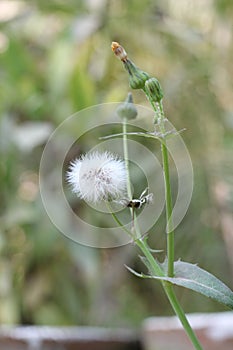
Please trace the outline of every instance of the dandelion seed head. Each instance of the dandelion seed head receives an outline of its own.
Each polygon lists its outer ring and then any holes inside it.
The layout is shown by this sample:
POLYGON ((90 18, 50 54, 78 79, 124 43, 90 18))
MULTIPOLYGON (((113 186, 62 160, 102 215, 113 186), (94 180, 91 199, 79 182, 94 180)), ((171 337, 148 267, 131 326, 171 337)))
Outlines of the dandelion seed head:
POLYGON ((104 200, 111 200, 119 198, 126 194, 126 174, 124 162, 114 155, 108 152, 101 153, 97 152, 92 152, 94 153, 87 154, 71 162, 69 170, 67 173, 67 180, 71 187, 73 192, 82 199, 95 203, 104 200))

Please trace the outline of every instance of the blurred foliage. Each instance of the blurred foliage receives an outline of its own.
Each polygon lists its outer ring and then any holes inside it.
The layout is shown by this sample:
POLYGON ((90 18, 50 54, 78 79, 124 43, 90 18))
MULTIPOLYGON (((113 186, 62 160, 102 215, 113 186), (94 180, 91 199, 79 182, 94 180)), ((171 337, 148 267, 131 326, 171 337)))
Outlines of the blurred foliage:
MULTIPOLYGON (((98 103, 123 101, 128 91, 128 79, 121 65, 115 58, 110 49, 111 41, 116 40, 126 47, 129 54, 138 66, 159 78, 165 92, 164 102, 166 114, 177 129, 186 128, 183 136, 192 157, 195 175, 195 184, 192 202, 187 214, 176 234, 176 257, 192 262, 197 262, 232 287, 233 259, 233 228, 232 213, 233 199, 232 162, 233 102, 232 75, 233 46, 232 31, 233 5, 231 0, 188 0, 143 1, 103 0, 73 1, 52 0, 16 1, 0 1, 0 189, 1 193, 0 212, 0 323, 11 323, 67 325, 80 324, 119 326, 130 325, 139 325, 144 317, 172 313, 159 285, 151 281, 141 281, 124 270, 124 262, 140 270, 135 247, 101 250, 81 246, 64 238, 50 222, 42 205, 38 188, 39 164, 44 145, 50 134, 65 118, 78 110, 98 103)), ((187 312, 222 310, 222 306, 193 293, 176 289, 187 312)), ((164 221, 162 217, 155 228, 155 234, 149 238, 152 245, 162 249, 164 242, 164 221)), ((134 92, 135 103, 147 105, 142 92, 134 92)))

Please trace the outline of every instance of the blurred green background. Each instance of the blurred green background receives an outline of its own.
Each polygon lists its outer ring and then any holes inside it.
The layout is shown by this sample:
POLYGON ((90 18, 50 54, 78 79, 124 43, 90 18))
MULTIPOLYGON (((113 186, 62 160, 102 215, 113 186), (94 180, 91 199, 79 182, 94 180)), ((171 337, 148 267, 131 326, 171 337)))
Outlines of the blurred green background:
MULTIPOLYGON (((50 221, 42 205, 38 186, 39 164, 43 148, 50 134, 64 119, 82 108, 105 102, 118 102, 124 100, 129 89, 127 76, 121 64, 112 53, 110 47, 112 41, 118 41, 126 48, 130 56, 139 67, 159 78, 165 92, 164 105, 166 114, 177 129, 186 128, 183 136, 193 161, 195 180, 192 202, 186 215, 176 234, 176 258, 195 263, 216 275, 232 288, 233 284, 233 180, 232 176, 233 126, 233 91, 232 86, 233 66, 233 41, 232 34, 233 2, 229 0, 167 0, 163 1, 147 0, 89 0, 85 1, 36 0, 32 1, 0 1, 0 203, 0 323, 8 323, 64 325, 137 326, 148 316, 173 314, 158 283, 147 280, 140 280, 125 270, 124 263, 140 271, 136 248, 132 246, 112 249, 95 249, 78 245, 63 237, 50 221)), ((189 291, 176 289, 182 304, 187 312, 206 312, 226 310, 224 306, 189 291)), ((164 222, 161 218, 150 238, 152 247, 164 248, 164 222)), ((133 93, 136 104, 148 105, 142 92, 137 91, 133 93)))

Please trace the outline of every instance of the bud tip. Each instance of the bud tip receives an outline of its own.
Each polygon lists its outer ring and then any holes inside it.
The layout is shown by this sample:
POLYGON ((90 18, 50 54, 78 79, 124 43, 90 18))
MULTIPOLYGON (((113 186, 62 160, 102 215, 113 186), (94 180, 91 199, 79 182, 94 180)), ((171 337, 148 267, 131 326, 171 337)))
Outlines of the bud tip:
POLYGON ((123 47, 117 42, 112 42, 111 47, 111 48, 114 53, 121 61, 125 62, 127 59, 127 54, 123 47))

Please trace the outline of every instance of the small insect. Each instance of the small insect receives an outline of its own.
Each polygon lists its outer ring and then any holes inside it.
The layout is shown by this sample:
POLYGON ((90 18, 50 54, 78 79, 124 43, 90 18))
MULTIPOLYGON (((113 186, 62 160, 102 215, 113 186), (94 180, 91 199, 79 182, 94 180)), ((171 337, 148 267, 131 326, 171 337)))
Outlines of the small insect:
POLYGON ((131 200, 123 199, 119 202, 127 207, 134 209, 139 209, 145 204, 151 204, 153 201, 153 193, 151 193, 145 194, 148 192, 148 188, 146 188, 141 194, 139 198, 137 199, 133 199, 131 200))
POLYGON ((127 61, 127 54, 123 47, 117 42, 112 42, 111 48, 114 53, 120 60, 124 62, 127 61))

